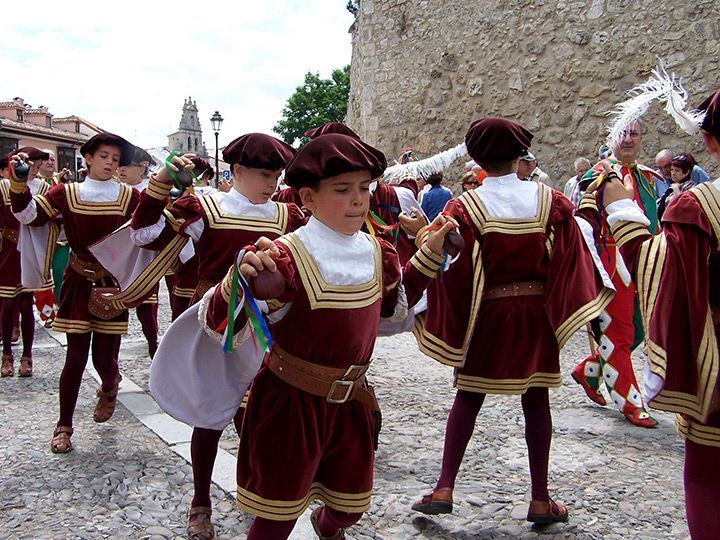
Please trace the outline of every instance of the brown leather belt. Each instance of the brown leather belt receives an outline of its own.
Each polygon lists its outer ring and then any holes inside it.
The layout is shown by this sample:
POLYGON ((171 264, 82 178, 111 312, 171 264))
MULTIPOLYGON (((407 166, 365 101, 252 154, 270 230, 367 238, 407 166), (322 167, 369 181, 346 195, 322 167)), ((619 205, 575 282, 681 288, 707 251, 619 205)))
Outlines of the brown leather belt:
POLYGON ((98 262, 83 261, 82 259, 78 258, 76 254, 72 253, 71 254, 69 265, 75 272, 91 281, 97 281, 109 276, 104 268, 98 262))
POLYGON ((266 360, 269 369, 279 378, 292 386, 316 396, 324 397, 328 403, 341 404, 353 400, 358 401, 373 411, 379 411, 379 407, 372 388, 367 385, 365 374, 370 364, 352 365, 347 368, 334 368, 312 363, 289 354, 276 344, 274 344, 266 360))
POLYGON ((489 288, 483 292, 482 300, 489 300, 517 296, 522 296, 545 295, 545 283, 538 281, 528 281, 526 282, 516 282, 499 285, 489 288))
POLYGON ((12 229, 8 227, 4 227, 2 230, 2 238, 7 240, 13 243, 17 244, 18 240, 19 232, 17 229, 12 229))

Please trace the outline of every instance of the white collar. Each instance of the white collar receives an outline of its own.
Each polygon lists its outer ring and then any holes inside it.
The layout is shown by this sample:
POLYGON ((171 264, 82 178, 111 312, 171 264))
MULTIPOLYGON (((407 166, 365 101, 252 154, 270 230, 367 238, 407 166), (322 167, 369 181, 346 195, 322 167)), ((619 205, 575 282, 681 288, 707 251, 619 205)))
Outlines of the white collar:
POLYGON ((373 278, 375 270, 374 251, 374 246, 367 234, 359 231, 352 235, 347 235, 334 231, 315 217, 311 217, 306 225, 298 229, 296 233, 314 260, 326 282, 332 285, 355 285, 369 282, 373 278))
POLYGON ((518 182, 523 182, 519 178, 516 173, 511 173, 496 177, 492 176, 488 176, 483 180, 483 184, 474 189, 479 189, 485 186, 493 186, 493 184, 505 185, 509 183, 518 182))
POLYGON ((270 219, 274 218, 276 213, 276 204, 270 200, 265 203, 257 204, 253 203, 245 196, 234 188, 229 191, 223 197, 219 199, 219 206, 223 213, 227 215, 237 216, 260 217, 270 219))
POLYGON ((125 184, 127 185, 140 192, 141 192, 145 189, 146 189, 149 183, 149 179, 145 178, 144 178, 137 184, 132 185, 130 184, 125 184))
POLYGON ((97 180, 87 176, 84 182, 78 184, 78 188, 81 200, 89 202, 112 202, 117 200, 121 188, 121 184, 112 180, 97 180))

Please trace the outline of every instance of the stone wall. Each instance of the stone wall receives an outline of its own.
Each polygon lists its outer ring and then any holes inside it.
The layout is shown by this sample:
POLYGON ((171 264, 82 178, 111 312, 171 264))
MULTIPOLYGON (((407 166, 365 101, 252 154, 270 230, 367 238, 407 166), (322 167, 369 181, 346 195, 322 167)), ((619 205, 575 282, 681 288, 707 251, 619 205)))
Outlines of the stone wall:
MULTIPOLYGON (((541 159, 541 166, 559 184, 573 174, 573 160, 581 155, 592 159, 605 138, 608 111, 625 98, 628 90, 647 79, 659 56, 665 60, 669 70, 681 76, 695 106, 720 83, 720 2, 716 0, 673 1, 633 0, 502 0, 360 0, 357 18, 351 29, 353 44, 348 123, 371 143, 377 145, 390 158, 397 156, 404 145, 412 144, 422 158, 460 143, 471 121, 485 115, 502 115, 517 120, 536 134, 532 150, 541 159)), ((654 154, 663 146, 692 152, 711 174, 719 174, 702 149, 699 137, 692 138, 679 131, 657 104, 645 118, 647 124, 641 160, 654 165, 654 154)))

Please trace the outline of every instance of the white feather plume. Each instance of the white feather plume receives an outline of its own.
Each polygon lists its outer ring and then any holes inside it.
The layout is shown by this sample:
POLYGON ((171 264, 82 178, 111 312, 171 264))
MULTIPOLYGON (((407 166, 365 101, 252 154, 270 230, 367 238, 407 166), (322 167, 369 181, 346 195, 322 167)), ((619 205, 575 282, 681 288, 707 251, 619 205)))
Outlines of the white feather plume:
POLYGON ((389 167, 385 170, 384 181, 390 184, 395 184, 404 179, 409 177, 427 179, 431 174, 444 171, 457 159, 467 155, 467 150, 464 142, 458 145, 428 158, 403 164, 397 164, 389 167))
POLYGON ((646 82, 635 87, 629 92, 630 98, 620 104, 609 114, 616 115, 613 123, 608 129, 607 145, 611 148, 615 148, 621 143, 624 133, 632 123, 640 118, 646 113, 653 101, 664 101, 666 112, 671 115, 681 129, 692 135, 697 133, 704 116, 702 112, 685 110, 688 96, 680 81, 676 79, 675 74, 668 74, 662 61, 660 61, 658 66, 652 70, 650 78, 646 82))

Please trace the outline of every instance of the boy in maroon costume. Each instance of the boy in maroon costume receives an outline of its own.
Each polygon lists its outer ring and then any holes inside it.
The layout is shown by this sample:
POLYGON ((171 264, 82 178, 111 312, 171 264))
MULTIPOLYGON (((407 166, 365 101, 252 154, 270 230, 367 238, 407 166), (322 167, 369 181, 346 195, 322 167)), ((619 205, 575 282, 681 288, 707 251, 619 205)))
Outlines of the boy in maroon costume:
MULTIPOLYGON (((0 242, 0 329, 3 347, 1 377, 12 376, 14 372, 12 345, 13 330, 18 311, 21 317, 22 353, 18 375, 22 377, 32 376, 32 348, 34 337, 33 293, 21 285, 21 257, 18 246, 20 224, 12 213, 10 197, 10 181, 4 178, 0 183, 0 228, 2 235, 0 242)), ((31 160, 28 185, 32 195, 44 194, 49 190, 49 185, 36 176, 41 161, 48 158, 50 154, 33 147, 25 147, 11 153, 8 157, 3 159, 3 167, 7 168, 9 158, 16 154, 21 154, 31 160)), ((52 291, 52 283, 48 282, 43 290, 52 291)))
MULTIPOLYGON (((167 197, 173 183, 167 168, 161 169, 157 176, 152 177, 132 220, 133 239, 137 244, 152 249, 165 248, 176 235, 187 237, 195 244, 198 282, 191 304, 197 302, 206 291, 222 280, 235 255, 243 246, 255 243, 262 235, 273 239, 292 231, 305 223, 306 218, 296 205, 270 201, 279 174, 295 152, 293 148, 276 138, 261 133, 250 133, 236 139, 223 149, 223 159, 230 164, 233 177, 233 188, 227 193, 219 195, 185 195, 166 208, 167 197)), ((197 539, 212 538, 210 486, 212 472, 222 429, 195 423, 191 443, 191 452, 195 492, 191 505, 188 526, 188 534, 197 539)), ((172 158, 172 168, 195 167, 191 155, 172 158)), ((244 409, 240 405, 233 420, 239 434, 244 409)))
MULTIPOLYGON (((306 226, 271 243, 261 242, 262 251, 246 254, 239 270, 249 281, 262 270, 279 271, 285 290, 269 302, 274 344, 253 384, 242 429, 238 461, 238 506, 256 516, 248 534, 249 540, 287 539, 297 519, 315 498, 325 504, 312 512, 311 521, 320 539, 344 539, 343 529, 357 522, 370 505, 378 406, 364 376, 372 354, 380 317, 404 317, 441 266, 444 237, 454 224, 439 217, 435 231, 402 271, 396 252, 389 243, 360 231, 369 206, 369 184, 383 172, 387 163, 380 152, 356 138, 338 133, 315 138, 303 147, 286 169, 286 182, 297 189, 303 203, 314 214, 306 226)), ((226 316, 232 271, 208 299, 206 326, 215 329, 226 316)))
MULTIPOLYGON (((53 326, 55 330, 67 333, 67 351, 65 364, 60 379, 60 417, 52 437, 51 450, 55 453, 65 453, 71 451, 72 420, 82 378, 91 345, 93 363, 102 381, 94 414, 95 422, 106 422, 114 412, 120 376, 115 351, 122 334, 127 333, 128 313, 125 309, 111 319, 103 320, 91 314, 88 307, 93 287, 114 285, 111 279, 87 248, 128 221, 139 200, 139 194, 130 187, 111 181, 119 165, 126 165, 132 159, 133 146, 119 136, 102 132, 88 140, 80 149, 90 170, 84 183, 60 184, 51 188, 45 195, 32 196, 26 183, 13 176, 10 187, 13 212, 20 222, 32 226, 42 226, 61 216, 72 254, 71 262, 64 275, 58 312, 53 326)), ((21 156, 13 156, 13 169, 17 164, 21 156)))
POLYGON ((518 124, 502 118, 485 118, 472 124, 465 138, 469 154, 488 174, 482 185, 447 203, 444 213, 456 219, 466 247, 442 278, 429 286, 427 314, 417 316, 415 332, 421 350, 440 362, 455 368, 455 385, 458 390, 447 421, 441 473, 433 492, 417 501, 412 509, 429 514, 451 513, 455 480, 486 394, 521 394, 533 496, 526 519, 540 524, 567 520, 569 510, 549 497, 547 479, 552 428, 548 388, 561 386, 559 350, 572 333, 594 317, 613 297, 609 279, 604 283, 573 216, 573 206, 562 194, 541 183, 523 182, 516 176, 519 159, 526 152, 534 135, 518 124))
MULTIPOLYGON (((619 177, 606 167, 605 176, 610 182, 601 184, 602 199, 607 211, 607 218, 620 250, 636 282, 646 341, 647 364, 644 370, 646 402, 654 408, 677 413, 676 426, 685 443, 684 483, 687 520, 692 540, 709 540, 717 538, 720 531, 720 404, 718 333, 720 306, 720 180, 705 183, 678 195, 668 206, 663 216, 661 233, 654 237, 648 230, 650 223, 633 201, 619 177)), ((699 108, 706 112, 701 128, 707 150, 720 165, 720 91, 716 91, 699 108)))

